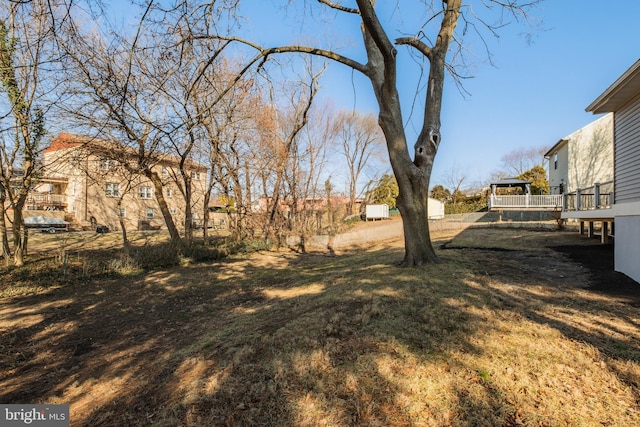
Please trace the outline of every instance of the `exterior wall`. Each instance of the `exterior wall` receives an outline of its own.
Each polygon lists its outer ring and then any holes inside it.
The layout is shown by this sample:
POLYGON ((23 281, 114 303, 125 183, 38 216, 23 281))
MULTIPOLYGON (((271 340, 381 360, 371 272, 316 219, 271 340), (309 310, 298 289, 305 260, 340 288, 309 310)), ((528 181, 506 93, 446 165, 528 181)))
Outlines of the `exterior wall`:
POLYGON ((640 201, 640 97, 636 97, 636 99, 619 111, 615 113, 615 134, 616 138, 615 153, 616 157, 615 170, 615 204, 640 201))
POLYGON ((444 203, 438 200, 428 197, 428 219, 434 220, 437 219, 441 219, 445 217, 445 208, 444 203))
POLYGON ((614 180, 614 137, 613 114, 608 114, 566 137, 569 141, 568 166, 568 179, 567 192, 571 192, 577 189, 590 187, 595 183, 600 183, 614 180))
MULTIPOLYGON (((166 228, 165 222, 156 199, 155 190, 151 182, 144 176, 127 174, 125 170, 116 166, 101 167, 103 159, 97 155, 84 153, 82 148, 75 146, 70 148, 56 149, 44 152, 44 162, 47 175, 53 178, 67 178, 65 194, 67 201, 67 212, 71 213, 82 226, 96 225, 106 225, 112 230, 120 230, 118 202, 122 198, 121 205, 125 227, 129 230, 166 228), (115 184, 118 189, 118 194, 111 194, 106 187, 112 188, 115 184), (141 187, 147 187, 151 191, 141 192, 141 187)), ((156 171, 165 184, 163 189, 165 200, 178 228, 184 228, 184 199, 176 183, 177 169, 175 164, 167 162, 158 166, 156 171)), ((197 178, 192 180, 192 212, 194 221, 203 217, 203 206, 207 174, 202 167, 197 178)))
POLYGON ((569 174, 568 170, 569 160, 569 155, 568 144, 566 143, 559 145, 557 149, 552 152, 549 158, 549 178, 550 194, 561 194, 560 187, 562 183, 563 188, 563 192, 567 192, 567 184, 569 180, 569 174))
POLYGON ((599 183, 614 181, 614 133, 613 114, 608 114, 564 138, 548 152, 549 164, 549 174, 550 194, 556 194, 573 192, 580 188, 587 188, 599 183))
POLYGON ((615 219, 615 228, 614 267, 616 271, 622 272, 634 280, 640 283, 640 251, 638 251, 638 242, 640 242, 640 215, 634 216, 617 216, 615 219))

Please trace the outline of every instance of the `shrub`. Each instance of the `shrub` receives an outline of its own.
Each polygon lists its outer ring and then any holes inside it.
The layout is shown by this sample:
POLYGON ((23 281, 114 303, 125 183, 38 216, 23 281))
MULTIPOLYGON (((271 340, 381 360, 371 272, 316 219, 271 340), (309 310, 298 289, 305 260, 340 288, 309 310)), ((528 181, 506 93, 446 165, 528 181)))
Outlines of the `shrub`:
POLYGON ((219 260, 224 258, 228 256, 228 251, 224 248, 209 247, 201 245, 191 245, 193 246, 184 247, 182 250, 180 255, 185 258, 194 263, 203 262, 209 262, 219 260))
POLYGON ((139 267, 143 269, 150 269, 177 266, 180 264, 180 255, 179 246, 173 243, 162 243, 160 244, 145 246, 136 249, 133 258, 139 267))

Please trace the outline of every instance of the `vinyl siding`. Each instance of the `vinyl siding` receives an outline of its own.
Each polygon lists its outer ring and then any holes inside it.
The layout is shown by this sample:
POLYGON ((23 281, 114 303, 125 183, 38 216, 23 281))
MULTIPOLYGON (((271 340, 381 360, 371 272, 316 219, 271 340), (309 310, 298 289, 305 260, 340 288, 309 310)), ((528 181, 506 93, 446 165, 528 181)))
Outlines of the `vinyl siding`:
POLYGON ((640 96, 616 113, 615 120, 615 203, 622 203, 640 201, 640 96))

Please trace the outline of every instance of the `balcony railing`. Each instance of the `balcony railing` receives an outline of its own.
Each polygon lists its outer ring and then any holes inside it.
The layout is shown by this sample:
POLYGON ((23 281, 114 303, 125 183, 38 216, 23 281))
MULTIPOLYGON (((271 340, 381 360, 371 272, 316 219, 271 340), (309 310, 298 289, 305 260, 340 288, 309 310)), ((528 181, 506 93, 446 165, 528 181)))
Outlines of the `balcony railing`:
POLYGON ((608 181, 603 183, 596 183, 592 186, 578 189, 576 191, 565 194, 564 209, 566 211, 578 211, 602 209, 609 209, 614 202, 613 181, 608 181))
POLYGON ((66 195, 61 194, 43 193, 30 193, 27 198, 26 205, 49 206, 62 206, 66 205, 67 201, 66 195))
POLYGON ((495 208, 520 209, 558 209, 563 207, 563 195, 497 195, 491 194, 489 200, 489 209, 495 208))

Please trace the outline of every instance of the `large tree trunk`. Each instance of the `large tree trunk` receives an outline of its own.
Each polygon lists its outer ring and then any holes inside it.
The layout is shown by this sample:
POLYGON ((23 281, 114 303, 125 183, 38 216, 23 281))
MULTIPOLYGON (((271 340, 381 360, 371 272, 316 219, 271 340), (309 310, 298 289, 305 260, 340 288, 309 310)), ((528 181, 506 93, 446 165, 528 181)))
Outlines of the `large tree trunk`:
POLYGON ((460 12, 460 0, 449 0, 446 4, 446 9, 436 43, 431 49, 420 41, 412 38, 398 39, 396 43, 410 45, 420 50, 430 60, 429 77, 426 93, 423 127, 415 143, 413 161, 409 155, 403 123, 399 94, 397 88, 397 52, 378 20, 371 0, 357 0, 363 23, 362 28, 368 61, 365 73, 370 80, 380 108, 379 115, 379 123, 384 133, 392 167, 399 187, 398 208, 402 217, 405 237, 404 266, 418 266, 439 261, 430 240, 428 220, 428 187, 434 159, 440 142, 440 117, 443 89, 446 53, 460 12))
POLYGON ((13 243, 14 249, 13 251, 14 265, 19 266, 24 265, 24 259, 26 248, 26 229, 24 228, 22 210, 24 203, 17 203, 14 207, 13 236, 13 243))
POLYGON ((0 183, 0 256, 4 259, 6 267, 10 265, 10 259, 11 257, 8 239, 6 221, 6 207, 5 209, 6 196, 1 183, 0 183))
POLYGON ((191 203, 192 197, 192 185, 190 177, 184 177, 184 182, 185 216, 185 222, 184 226, 185 234, 185 238, 186 242, 190 245, 193 241, 193 216, 191 203))
POLYGON ((180 235, 176 227, 165 199, 163 191, 164 187, 158 174, 150 170, 145 170, 144 173, 147 178, 151 181, 154 186, 156 200, 164 219, 170 235, 171 242, 176 243, 181 241, 180 235))
POLYGON ((130 252, 130 247, 127 235, 126 225, 124 219, 124 218, 121 214, 122 201, 122 197, 118 198, 117 206, 118 218, 121 230, 122 237, 123 243, 123 250, 127 256, 130 252))
POLYGON ((405 189, 401 190, 396 202, 399 211, 403 220, 403 226, 405 246, 405 255, 403 263, 404 266, 418 266, 428 263, 435 263, 439 261, 431 242, 428 218, 428 184, 425 185, 419 178, 413 177, 409 192, 405 189))
POLYGON ((210 218, 209 206, 210 200, 211 187, 209 187, 205 193, 203 201, 203 244, 208 247, 209 243, 208 226, 210 218))

